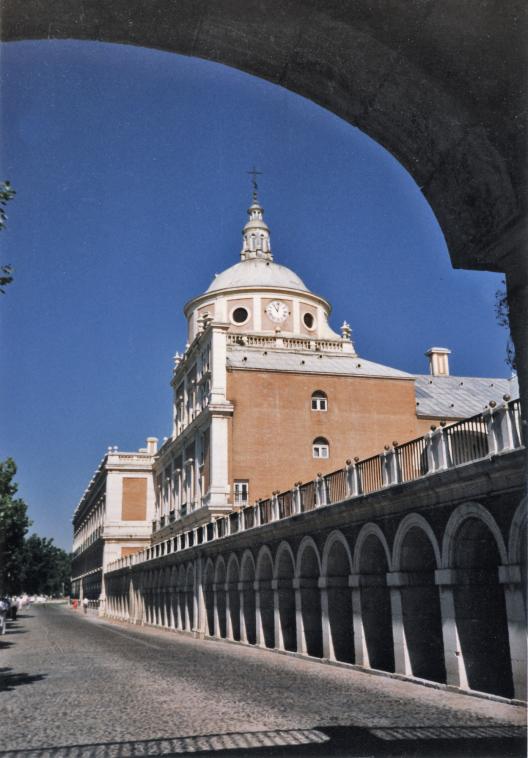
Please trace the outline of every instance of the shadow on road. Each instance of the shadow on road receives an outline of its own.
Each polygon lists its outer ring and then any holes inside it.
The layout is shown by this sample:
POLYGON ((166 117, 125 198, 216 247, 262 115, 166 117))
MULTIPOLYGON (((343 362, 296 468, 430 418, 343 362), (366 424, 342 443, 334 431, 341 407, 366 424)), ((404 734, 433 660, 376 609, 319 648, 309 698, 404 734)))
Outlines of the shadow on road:
MULTIPOLYGON (((10 668, 0 668, 0 692, 5 691, 12 691, 17 687, 22 685, 31 684, 35 682, 43 680, 46 676, 40 674, 32 675, 25 673, 16 673, 10 668)), ((0 755, 3 753, 0 750, 0 755)))
POLYGON ((212 755, 224 758, 262 758, 288 756, 305 757, 347 756, 351 758, 387 757, 400 758, 464 758, 472 755, 476 758, 524 758, 526 754, 526 730, 521 727, 491 726, 477 726, 457 727, 439 725, 431 727, 399 727, 370 728, 342 726, 325 726, 309 729, 230 733, 148 740, 68 745, 35 749, 0 751, 0 756, 7 758, 106 758, 137 756, 173 756, 192 755, 198 758, 212 755))

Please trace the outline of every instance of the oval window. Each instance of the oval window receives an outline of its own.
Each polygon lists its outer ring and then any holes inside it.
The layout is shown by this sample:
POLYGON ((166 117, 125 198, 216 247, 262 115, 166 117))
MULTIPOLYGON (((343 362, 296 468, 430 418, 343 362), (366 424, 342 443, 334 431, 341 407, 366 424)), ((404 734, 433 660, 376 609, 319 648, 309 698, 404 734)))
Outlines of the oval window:
POLYGON ((232 321, 237 324, 242 324, 246 322, 249 318, 249 314, 248 310, 244 307, 238 307, 233 310, 232 315, 232 321))
POLYGON ((303 321, 305 325, 308 329, 313 329, 314 327, 315 321, 314 316, 310 313, 305 313, 303 317, 303 321))

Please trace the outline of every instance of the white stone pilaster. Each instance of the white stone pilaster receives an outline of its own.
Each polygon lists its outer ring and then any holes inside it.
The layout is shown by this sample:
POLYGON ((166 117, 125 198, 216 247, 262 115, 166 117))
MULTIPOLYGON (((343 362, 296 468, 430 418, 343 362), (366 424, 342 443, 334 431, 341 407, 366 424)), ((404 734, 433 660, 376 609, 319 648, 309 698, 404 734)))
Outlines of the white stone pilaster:
POLYGON ((370 667, 368 651, 363 623, 361 600, 361 592, 359 584, 360 577, 357 573, 349 576, 349 586, 351 587, 352 595, 353 633, 354 639, 355 663, 366 668, 370 667))
POLYGON ((331 631, 329 612, 329 606, 328 587, 327 589, 325 578, 321 578, 319 581, 321 601, 322 640, 323 646, 323 657, 329 660, 336 660, 331 631))
POLYGON ((499 566, 499 581, 503 586, 505 598, 510 652, 514 689, 514 698, 526 700, 527 694, 527 673, 528 665, 527 656, 526 611, 525 605, 526 599, 523 595, 521 580, 521 567, 517 565, 499 566))
POLYGON ((439 593, 442 625, 443 643, 447 684, 462 688, 468 689, 468 681, 457 628, 453 586, 455 582, 455 572, 449 569, 435 570, 435 582, 439 587, 439 593))

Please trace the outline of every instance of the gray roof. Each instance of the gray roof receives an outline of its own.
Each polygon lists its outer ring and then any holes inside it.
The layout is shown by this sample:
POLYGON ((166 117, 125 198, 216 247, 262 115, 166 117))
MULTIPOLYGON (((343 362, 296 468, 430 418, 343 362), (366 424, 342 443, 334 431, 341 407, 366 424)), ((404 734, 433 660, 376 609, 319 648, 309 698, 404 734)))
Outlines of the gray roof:
POLYGON ((500 378, 491 378, 448 376, 416 375, 416 410, 418 416, 449 417, 468 417, 481 413, 491 400, 498 402, 502 401, 503 395, 508 394, 513 400, 519 396, 517 376, 510 379, 500 378))
POLYGON ((491 400, 501 402, 504 394, 509 394, 513 400, 519 396, 517 376, 510 379, 450 376, 414 375, 355 356, 333 353, 283 350, 236 346, 227 346, 227 367, 239 369, 358 376, 415 379, 416 403, 417 416, 428 417, 464 418, 481 413, 491 400))
POLYGON ((350 355, 333 353, 300 351, 296 352, 278 349, 260 349, 229 346, 227 352, 227 366, 232 368, 292 372, 303 372, 321 374, 334 374, 360 376, 401 378, 413 379, 412 375, 399 370, 350 355))

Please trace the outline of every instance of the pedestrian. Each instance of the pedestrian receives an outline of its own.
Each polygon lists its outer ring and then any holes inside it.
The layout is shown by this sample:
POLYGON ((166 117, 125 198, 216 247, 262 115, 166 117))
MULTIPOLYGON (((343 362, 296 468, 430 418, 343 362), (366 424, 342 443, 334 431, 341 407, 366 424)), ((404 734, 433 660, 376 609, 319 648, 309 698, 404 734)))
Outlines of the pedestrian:
POLYGON ((6 620, 10 605, 7 598, 0 598, 0 635, 5 634, 6 630, 6 620))
POLYGON ((83 609, 85 614, 87 613, 89 602, 88 598, 85 597, 83 600, 83 609))
POLYGON ((78 606, 79 602, 77 598, 74 598, 72 605, 73 605, 73 609, 76 610, 78 606))

